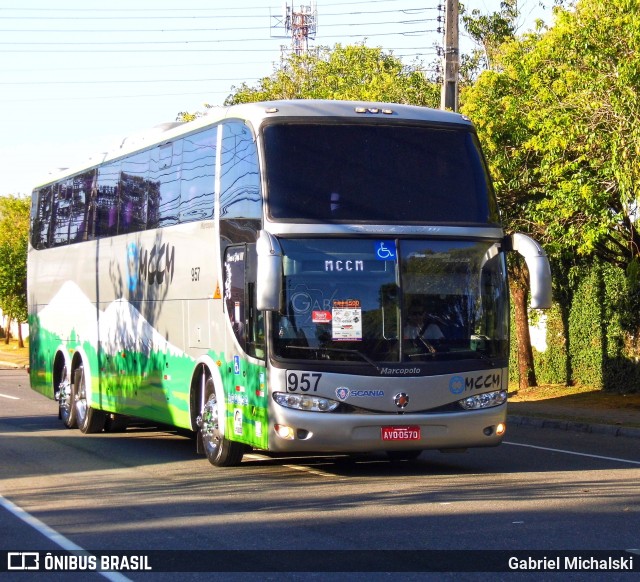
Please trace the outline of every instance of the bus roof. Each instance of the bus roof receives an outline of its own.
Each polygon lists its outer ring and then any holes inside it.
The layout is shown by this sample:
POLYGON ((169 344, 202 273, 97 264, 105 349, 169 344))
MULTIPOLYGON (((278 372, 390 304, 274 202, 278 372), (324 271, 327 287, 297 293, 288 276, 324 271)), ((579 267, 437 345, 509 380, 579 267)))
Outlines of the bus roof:
POLYGON ((391 103, 356 101, 322 100, 298 100, 267 101, 227 106, 214 106, 203 116, 189 122, 168 122, 123 138, 119 147, 108 152, 88 157, 85 162, 72 168, 64 168, 56 172, 52 172, 38 183, 38 187, 97 166, 107 161, 114 160, 138 150, 146 149, 227 119, 243 119, 249 121, 256 129, 266 120, 274 118, 334 118, 353 119, 372 118, 427 122, 439 124, 454 124, 471 127, 471 122, 467 117, 452 112, 417 106, 391 103))

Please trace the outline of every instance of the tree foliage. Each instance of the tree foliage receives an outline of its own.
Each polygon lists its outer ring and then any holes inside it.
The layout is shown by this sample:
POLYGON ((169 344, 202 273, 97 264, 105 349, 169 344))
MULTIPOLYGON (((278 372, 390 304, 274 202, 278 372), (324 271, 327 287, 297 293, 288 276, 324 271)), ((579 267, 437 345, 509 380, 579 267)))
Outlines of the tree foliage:
POLYGON ((510 195, 506 207, 520 212, 532 230, 542 234, 554 255, 598 256, 607 262, 627 268, 640 252, 640 238, 636 226, 638 208, 640 168, 636 159, 640 151, 640 49, 640 21, 637 0, 580 0, 574 10, 557 9, 555 25, 545 32, 516 39, 502 45, 498 54, 499 70, 483 72, 476 84, 465 92, 465 110, 478 125, 500 190, 513 193, 524 187, 530 189, 525 208, 521 207, 522 198, 510 195))
MULTIPOLYGON (((310 52, 303 55, 290 55, 270 76, 259 80, 256 86, 252 87, 244 83, 238 87, 233 87, 232 92, 225 101, 225 105, 284 99, 318 99, 380 101, 438 107, 440 99, 440 86, 426 78, 417 62, 412 66, 406 66, 401 60, 379 48, 368 47, 363 44, 344 46, 339 44, 332 48, 320 48, 317 53, 310 52)), ((187 121, 198 117, 201 113, 179 113, 178 120, 187 121)))
MULTIPOLYGON (((29 228, 29 199, 12 196, 0 197, 0 307, 8 320, 7 325, 8 329, 12 320, 22 323, 27 321, 26 281, 27 273, 27 248, 29 228)), ((10 335, 6 333, 7 343, 10 335)))
POLYGON ((397 58, 379 48, 368 47, 363 44, 344 46, 339 44, 331 49, 322 47, 317 54, 310 52, 303 55, 292 55, 270 76, 260 80, 257 87, 251 88, 243 84, 228 97, 226 104, 233 104, 274 99, 315 99, 381 101, 419 105, 437 106, 440 95, 440 88, 425 78, 418 66, 408 68, 397 58))
MULTIPOLYGON (((637 159, 640 149, 640 14, 638 0, 579 0, 572 9, 556 8, 554 25, 548 29, 507 40, 494 52, 493 69, 483 72, 472 86, 466 87, 462 96, 463 110, 475 121, 493 173, 507 229, 529 232, 544 243, 554 262, 554 289, 565 297, 577 288, 573 275, 576 265, 587 264, 595 257, 627 272, 627 307, 640 304, 638 277, 640 253, 640 237, 637 230, 640 168, 637 159)), ((630 310, 626 319, 631 334, 640 321, 636 310, 630 310)))
POLYGON ((470 55, 463 55, 461 72, 464 77, 473 78, 480 69, 493 69, 495 65, 494 60, 503 43, 515 37, 519 13, 517 0, 501 0, 500 5, 500 10, 489 14, 483 13, 477 8, 468 13, 463 5, 461 9, 461 19, 466 31, 479 48, 473 49, 470 55))
MULTIPOLYGON (((490 166, 506 232, 524 232, 539 238, 541 233, 532 219, 532 211, 544 195, 540 187, 539 160, 523 147, 530 135, 522 109, 528 95, 528 76, 517 71, 515 75, 509 70, 501 70, 500 61, 513 62, 504 56, 512 51, 514 67, 519 62, 519 58, 536 45, 538 37, 532 34, 520 41, 514 40, 515 22, 518 15, 515 1, 502 2, 501 12, 484 17, 475 11, 464 22, 472 37, 483 46, 486 56, 486 66, 492 65, 499 70, 487 69, 470 85, 466 86, 461 95, 462 111, 474 121, 490 166)), ((517 339, 519 376, 521 388, 537 385, 530 338, 527 306, 528 274, 522 259, 512 256, 509 261, 510 288, 513 301, 517 339)))
POLYGON ((640 171, 637 160, 640 149, 640 94, 640 17, 637 0, 582 0, 573 12, 561 11, 554 27, 541 41, 532 59, 532 86, 536 88, 529 118, 538 131, 530 145, 542 158, 540 169, 548 195, 539 207, 540 220, 549 224, 549 237, 563 242, 563 246, 583 255, 595 254, 607 262, 626 268, 640 254, 640 239, 636 226, 640 171))

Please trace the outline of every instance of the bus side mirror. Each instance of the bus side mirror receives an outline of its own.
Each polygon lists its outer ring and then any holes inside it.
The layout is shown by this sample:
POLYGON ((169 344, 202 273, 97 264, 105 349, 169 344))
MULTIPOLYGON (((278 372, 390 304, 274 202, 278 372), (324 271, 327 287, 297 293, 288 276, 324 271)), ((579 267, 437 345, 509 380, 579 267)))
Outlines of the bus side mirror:
POLYGON ((256 246, 257 261, 256 306, 258 310, 271 311, 281 311, 283 260, 283 253, 280 244, 274 235, 262 230, 259 234, 256 246))
POLYGON ((552 286, 550 266, 547 255, 541 246, 535 240, 521 233, 515 233, 505 239, 507 249, 516 251, 525 259, 529 272, 531 299, 531 308, 538 309, 549 309, 552 305, 552 286))

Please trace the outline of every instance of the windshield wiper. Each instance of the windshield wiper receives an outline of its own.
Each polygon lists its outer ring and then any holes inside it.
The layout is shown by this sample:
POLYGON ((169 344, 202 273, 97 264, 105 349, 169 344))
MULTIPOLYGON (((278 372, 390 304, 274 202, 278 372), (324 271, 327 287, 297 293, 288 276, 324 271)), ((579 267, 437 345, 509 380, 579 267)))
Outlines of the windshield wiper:
POLYGON ((425 358, 443 360, 452 360, 457 358, 472 359, 478 359, 489 362, 493 362, 493 358, 485 354, 485 353, 470 349, 464 350, 444 350, 440 349, 436 351, 429 351, 410 353, 405 353, 408 358, 411 359, 425 358))
POLYGON ((376 370, 379 369, 378 365, 371 359, 359 350, 339 348, 321 347, 299 346, 288 345, 287 349, 297 350, 312 351, 323 351, 331 353, 339 353, 354 354, 358 356, 375 368, 376 370))

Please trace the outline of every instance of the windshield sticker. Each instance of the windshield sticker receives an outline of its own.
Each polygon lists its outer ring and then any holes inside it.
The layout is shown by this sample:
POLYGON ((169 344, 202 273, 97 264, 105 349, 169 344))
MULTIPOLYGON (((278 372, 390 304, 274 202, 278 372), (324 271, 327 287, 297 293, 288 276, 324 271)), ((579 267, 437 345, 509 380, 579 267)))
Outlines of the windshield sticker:
POLYGON ((395 241, 375 241, 375 255, 378 260, 387 261, 395 261, 397 257, 395 241))
POLYGON ((312 323, 326 323, 332 321, 332 315, 330 311, 312 311, 312 323))
POLYGON ((334 300, 331 314, 332 318, 332 339, 335 341, 358 341, 362 340, 362 312, 360 300, 351 299, 349 300, 334 300))

